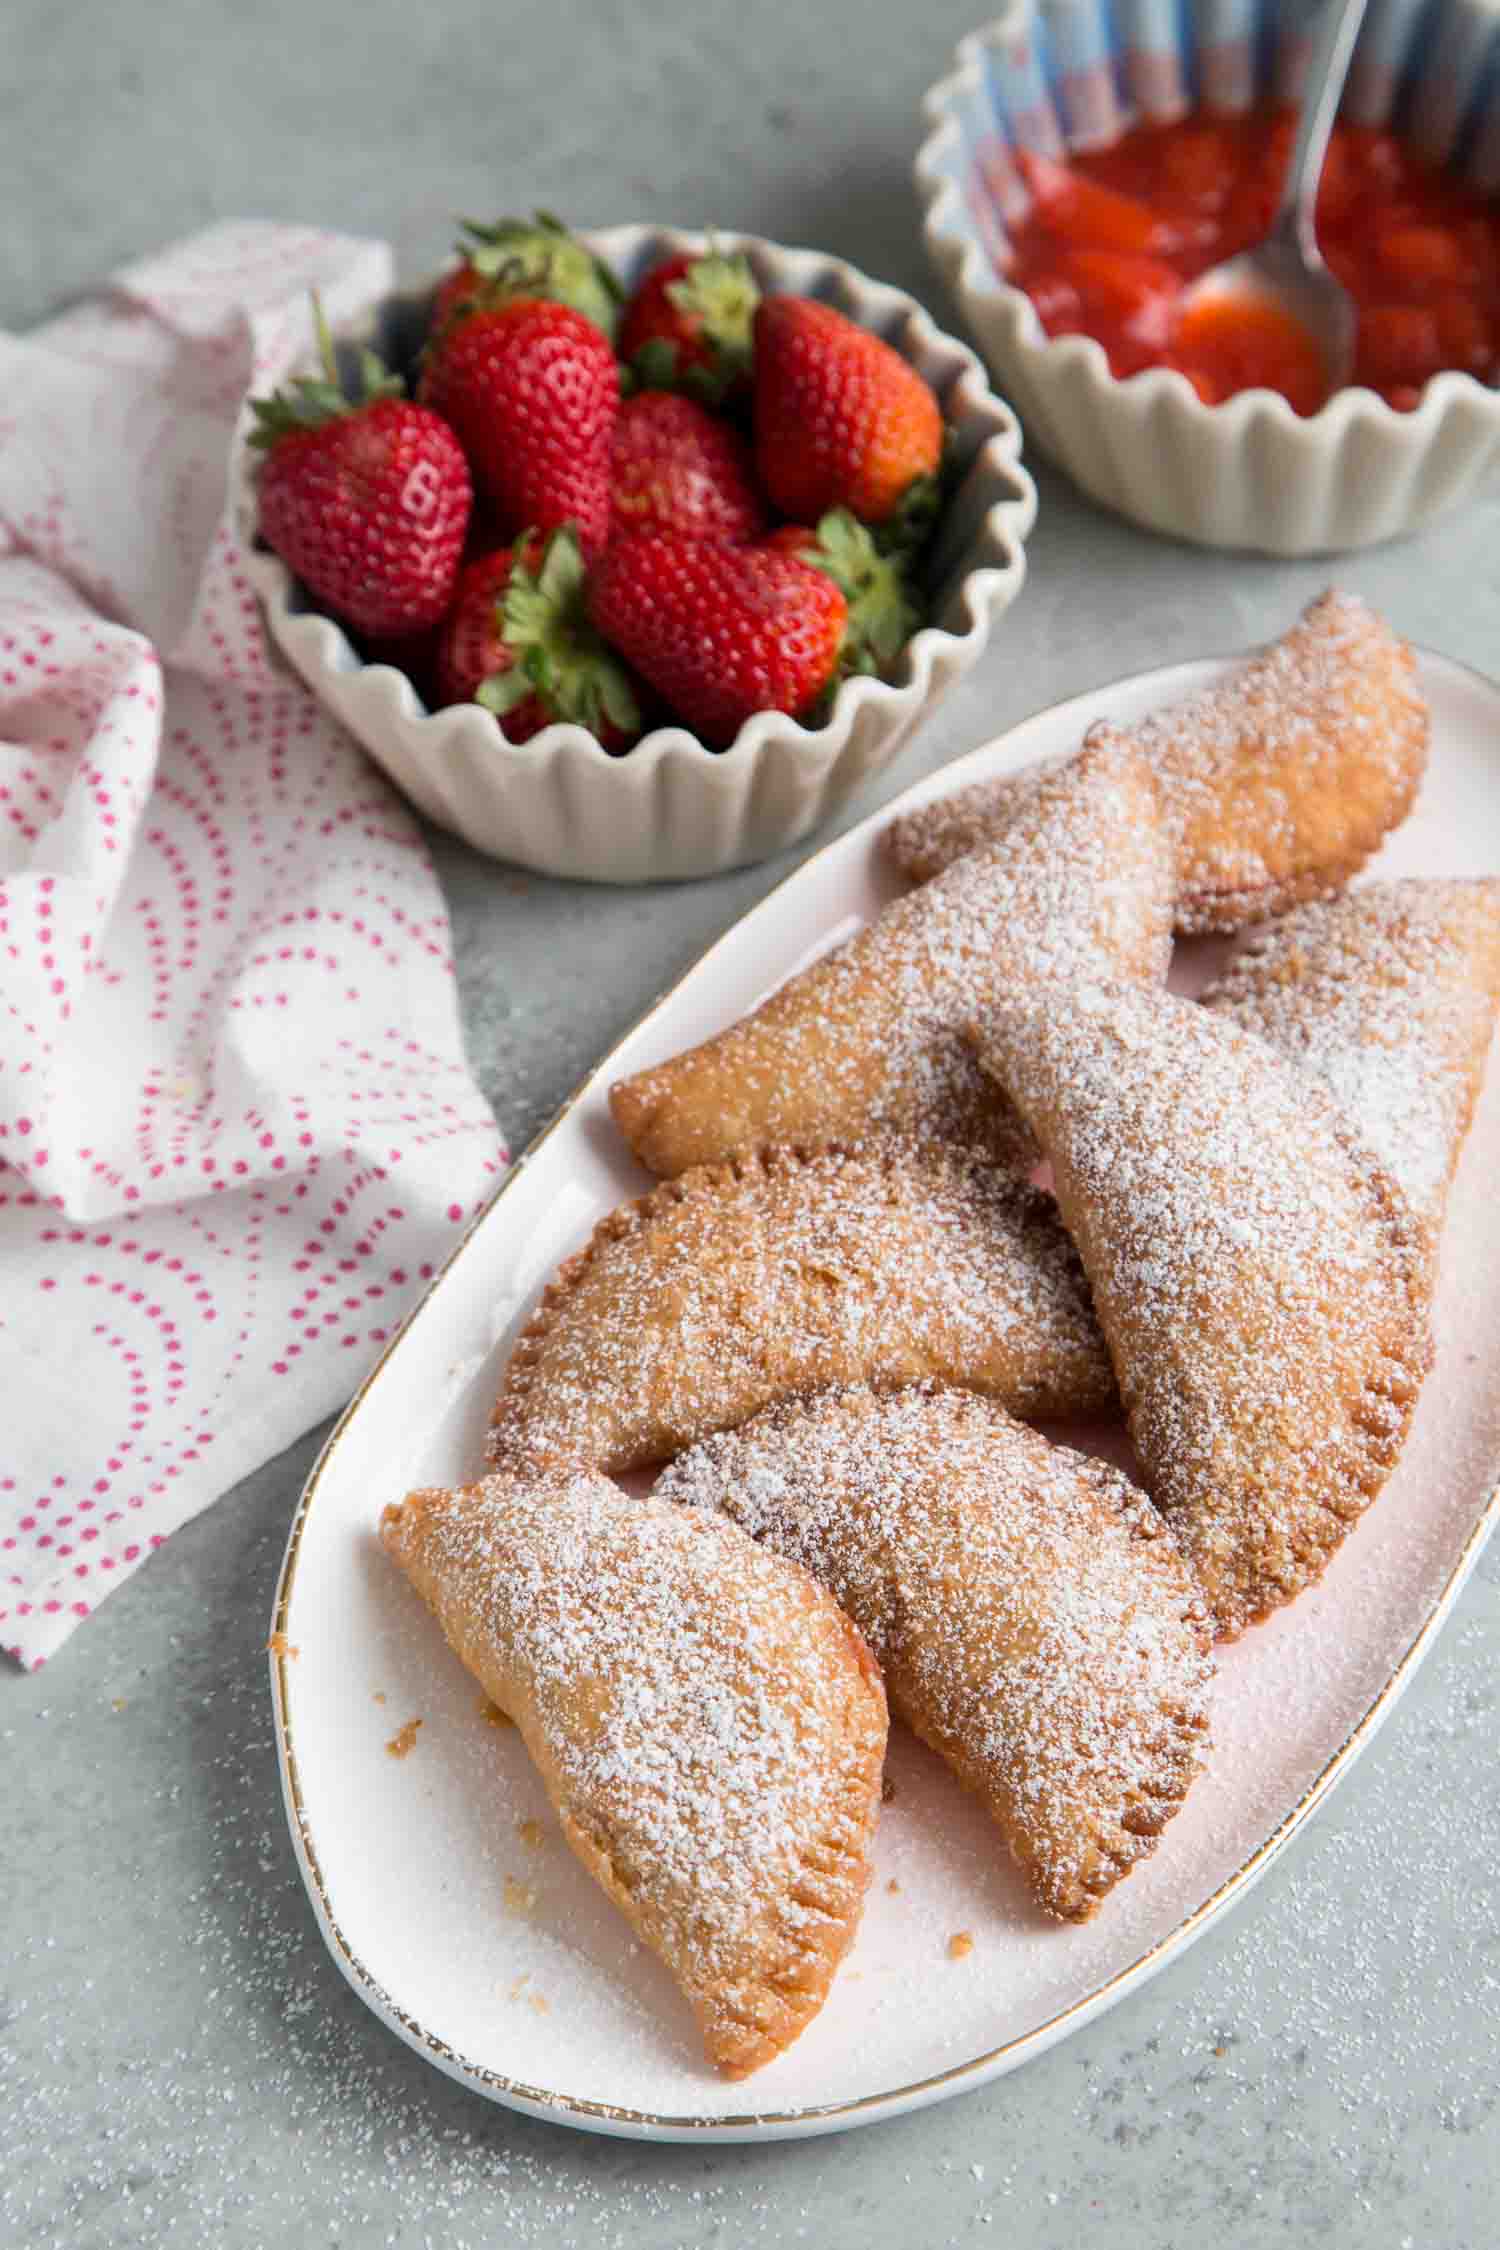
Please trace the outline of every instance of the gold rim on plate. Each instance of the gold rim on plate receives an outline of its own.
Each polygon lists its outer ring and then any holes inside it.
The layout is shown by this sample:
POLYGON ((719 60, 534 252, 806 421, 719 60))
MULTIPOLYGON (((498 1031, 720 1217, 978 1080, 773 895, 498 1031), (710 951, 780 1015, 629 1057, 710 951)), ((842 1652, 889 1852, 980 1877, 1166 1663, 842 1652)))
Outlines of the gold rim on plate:
MULTIPOLYGON (((469 1226, 343 1410, 306 1482, 291 1526, 278 1584, 270 1649, 273 1697, 284 1792, 302 1874, 326 1940, 341 1971, 374 2012, 419 2052, 462 2083, 543 2120, 637 2138, 714 2139, 780 2137, 875 2121, 877 2112, 903 2113, 995 2076, 1056 2041, 1160 1970, 1261 1877, 1390 1714, 1455 1602, 1500 1518, 1500 1473, 1492 1485, 1465 1544, 1425 1618, 1377 1695, 1278 1826, 1205 1901, 1151 1947, 1080 2000, 1004 2043, 942 2072, 839 2103, 727 2114, 663 2114, 570 2096, 516 2080, 460 2053, 398 2005, 350 1946, 338 1921, 308 1825, 289 1714, 287 1632, 302 1535, 319 1485, 347 1428, 407 1331, 542 1147, 611 1067, 620 1048, 659 1015, 686 982, 747 918, 846 840, 840 835, 790 871, 675 979, 587 1074, 504 1177, 490 1202, 469 1226)), ((1476 668, 1417 646, 1421 663, 1458 672, 1493 694, 1500 686, 1476 668)), ((955 783, 990 743, 940 769, 955 783)), ((1146 676, 1136 672, 1081 693, 1105 696, 1146 676)), ((1233 659, 1208 656, 1157 669, 1172 673, 1233 659)), ((1058 707, 1049 704, 1004 730, 1013 734, 1058 707)), ((878 809, 871 820, 890 816, 910 790, 878 809)))

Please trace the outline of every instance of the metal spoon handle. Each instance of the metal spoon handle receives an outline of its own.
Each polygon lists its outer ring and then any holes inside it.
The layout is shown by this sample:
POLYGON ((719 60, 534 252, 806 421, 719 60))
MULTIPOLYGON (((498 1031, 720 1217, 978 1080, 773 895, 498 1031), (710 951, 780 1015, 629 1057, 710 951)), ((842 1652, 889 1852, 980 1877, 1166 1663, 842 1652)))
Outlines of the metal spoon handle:
POLYGON ((1270 235, 1294 240, 1308 259, 1318 258, 1315 217, 1317 192, 1330 135, 1368 0, 1324 0, 1316 45, 1307 68, 1297 132, 1270 235))

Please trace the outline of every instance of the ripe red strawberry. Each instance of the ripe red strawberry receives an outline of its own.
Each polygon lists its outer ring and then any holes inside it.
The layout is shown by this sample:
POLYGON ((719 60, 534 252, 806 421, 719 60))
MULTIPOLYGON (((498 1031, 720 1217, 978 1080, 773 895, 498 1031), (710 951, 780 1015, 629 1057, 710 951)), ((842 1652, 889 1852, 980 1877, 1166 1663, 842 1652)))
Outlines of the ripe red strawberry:
POLYGON ((589 601, 592 620, 690 727, 712 746, 727 747, 747 718, 764 709, 809 717, 837 675, 847 615, 846 599, 829 576, 793 556, 762 546, 737 546, 649 531, 614 543, 594 570, 589 601))
POLYGON ((795 525, 783 525, 760 541, 762 547, 793 555, 827 574, 845 595, 849 613, 840 663, 841 674, 885 674, 922 621, 922 610, 915 592, 898 559, 880 552, 869 530, 846 510, 835 510, 823 517, 815 530, 795 525))
POLYGON ((479 298, 494 304, 520 296, 544 298, 570 305, 593 321, 612 339, 618 322, 622 291, 612 272, 550 213, 538 211, 531 222, 505 218, 487 225, 461 221, 464 238, 455 246, 462 262, 439 285, 431 308, 430 331, 437 334, 460 305, 479 298))
POLYGON ((522 297, 495 308, 484 305, 462 309, 427 350, 418 395, 452 425, 468 457, 476 482, 494 503, 508 532, 547 530, 572 522, 587 554, 603 548, 609 533, 612 438, 619 408, 618 369, 609 345, 597 325, 569 306, 522 297))
POLYGON ((629 300, 621 322, 617 349, 643 388, 684 390, 713 405, 745 389, 751 360, 752 322, 760 294, 745 258, 712 251, 701 256, 677 256, 652 269, 629 300))
POLYGON ((753 408, 756 462, 762 485, 779 511, 796 521, 815 523, 831 509, 846 508, 864 522, 895 528, 924 526, 934 507, 943 440, 942 413, 930 388, 892 347, 823 302, 778 295, 763 302, 756 316, 753 408))
POLYGON ((444 704, 478 700, 496 716, 509 740, 523 742, 554 721, 573 721, 590 729, 608 751, 626 750, 641 732, 640 713, 625 670, 606 648, 586 616, 584 559, 572 532, 564 528, 545 542, 534 537, 476 560, 465 569, 440 644, 437 663, 437 699, 444 704))
POLYGON ((340 386, 331 337, 319 306, 314 307, 324 372, 321 378, 303 378, 273 397, 251 401, 257 424, 249 442, 266 454, 258 477, 258 530, 318 600, 367 636, 401 639, 436 623, 449 606, 473 501, 469 471, 456 436, 436 413, 403 397, 401 383, 369 352, 362 356, 360 396, 347 399, 340 386))
POLYGON ((736 429, 692 399, 662 391, 648 391, 624 402, 616 428, 613 447, 613 506, 615 535, 649 529, 735 541, 753 538, 766 526, 767 512, 755 484, 750 450, 736 429))

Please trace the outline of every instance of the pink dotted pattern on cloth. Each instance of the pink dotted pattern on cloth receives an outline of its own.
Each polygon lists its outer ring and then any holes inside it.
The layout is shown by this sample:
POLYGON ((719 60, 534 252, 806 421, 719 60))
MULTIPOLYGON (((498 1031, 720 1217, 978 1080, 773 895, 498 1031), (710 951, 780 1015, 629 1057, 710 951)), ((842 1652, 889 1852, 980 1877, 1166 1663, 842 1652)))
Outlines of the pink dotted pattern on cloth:
POLYGON ((216 228, 118 277, 110 292, 24 340, 0 337, 0 1268, 0 1396, 0 1648, 34 1668, 176 1527, 346 1399, 461 1230, 487 1202, 507 1157, 463 1054, 446 913, 416 826, 358 749, 271 654, 228 508, 228 469, 252 393, 273 384, 308 343, 308 290, 341 322, 392 285, 385 247, 302 229, 236 223, 216 228))

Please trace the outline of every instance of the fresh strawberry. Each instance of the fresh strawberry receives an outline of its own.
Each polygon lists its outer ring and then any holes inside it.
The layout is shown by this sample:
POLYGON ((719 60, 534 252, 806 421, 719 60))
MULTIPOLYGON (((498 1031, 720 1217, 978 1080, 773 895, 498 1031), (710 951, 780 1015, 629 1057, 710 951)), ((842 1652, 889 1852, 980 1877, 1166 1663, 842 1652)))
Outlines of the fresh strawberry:
POLYGON ((763 487, 778 510, 796 522, 815 523, 831 510, 845 507, 863 522, 889 527, 892 534, 924 528, 935 507, 944 433, 941 411, 931 389, 893 348, 827 304, 793 296, 774 296, 763 301, 756 316, 753 406, 756 463, 763 487))
POLYGON ((826 514, 815 529, 794 525, 781 526, 758 543, 763 548, 793 555, 829 576, 846 597, 848 618, 840 660, 841 674, 885 674, 922 621, 922 608, 898 559, 880 552, 868 529, 845 509, 826 514))
POLYGON ((437 690, 439 703, 482 703, 512 742, 525 742, 561 718, 586 728, 609 750, 628 750, 641 730, 641 714, 623 665, 607 649, 587 618, 583 556, 571 531, 563 530, 546 539, 526 539, 470 564, 464 573, 437 654, 437 690))
MULTIPOLYGON (((511 671, 516 657, 504 640, 502 601, 515 569, 517 550, 507 546, 476 557, 461 572, 452 606, 439 637, 434 676, 436 700, 442 707, 472 701, 485 680, 511 671)), ((528 561, 536 560, 536 542, 530 542, 525 551, 528 561)))
POLYGON ((761 297, 747 262, 741 255, 713 252, 675 257, 651 269, 628 302, 620 326, 618 350, 641 388, 685 390, 710 404, 718 404, 746 389, 751 358, 753 317, 761 297))
POLYGON ((323 376, 298 380, 283 392, 251 402, 257 425, 249 442, 267 455, 258 473, 259 533, 321 602, 365 635, 400 640, 436 623, 450 604, 472 505, 471 477, 458 440, 437 413, 402 396, 403 385, 371 353, 362 354, 359 395, 349 399, 342 390, 327 323, 314 301, 323 376))
POLYGON ((649 529, 735 541, 753 538, 765 527, 767 512, 755 484, 750 450, 736 429, 692 399, 662 391, 646 391, 624 403, 615 432, 613 450, 613 506, 615 535, 649 529))
POLYGON ((480 489, 494 502, 507 531, 548 530, 573 522, 587 555, 603 548, 609 534, 612 439, 619 409, 618 370, 609 345, 597 325, 569 306, 524 297, 495 308, 482 304, 461 309, 426 353, 418 395, 456 430, 480 489))
POLYGON ((461 305, 477 300, 497 304, 516 297, 544 298, 569 305, 596 323, 612 340, 618 323, 622 291, 612 272, 551 214, 540 210, 530 222, 505 218, 487 225, 461 221, 464 238, 455 246, 461 262, 439 285, 431 308, 430 331, 436 335, 461 305))
POLYGON ((763 546, 737 546, 649 531, 614 543, 594 570, 589 600, 592 621, 685 722, 709 745, 727 747, 745 721, 759 711, 774 710, 808 718, 837 678, 847 616, 846 598, 828 575, 791 555, 763 546))

